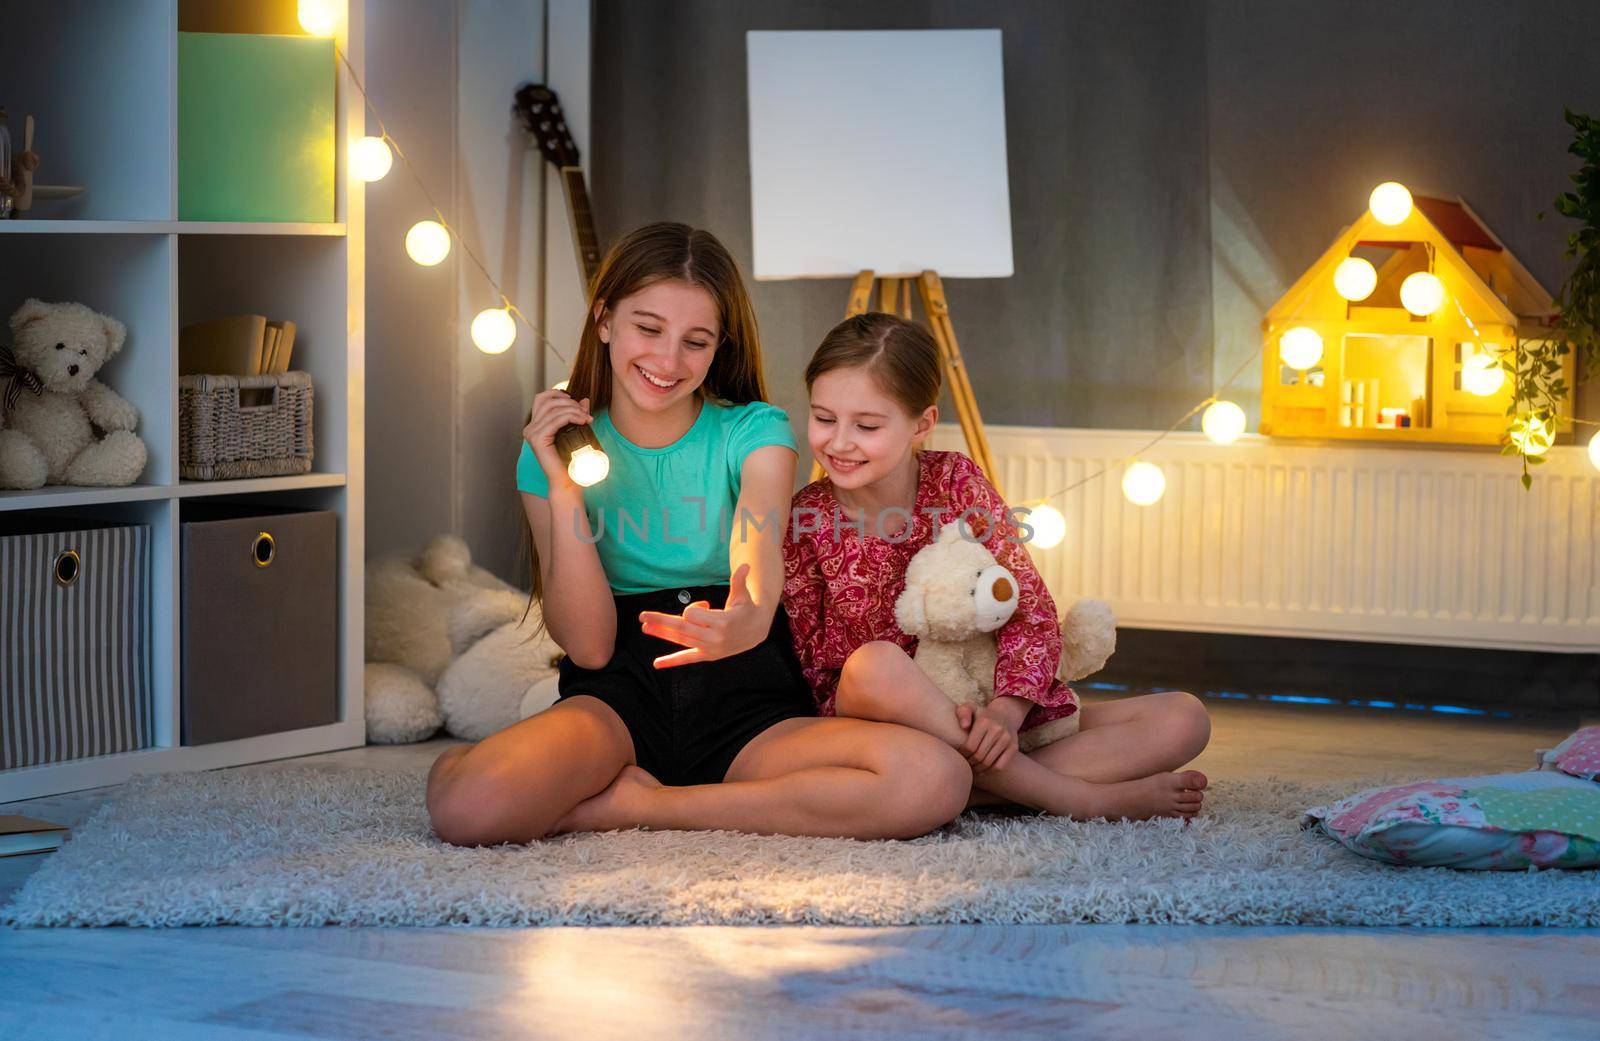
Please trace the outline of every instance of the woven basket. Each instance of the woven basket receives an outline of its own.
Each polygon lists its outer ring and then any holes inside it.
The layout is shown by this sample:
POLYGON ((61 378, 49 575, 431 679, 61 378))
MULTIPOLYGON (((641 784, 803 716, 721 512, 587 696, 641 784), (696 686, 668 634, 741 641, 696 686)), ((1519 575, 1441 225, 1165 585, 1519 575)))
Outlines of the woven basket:
POLYGON ((309 373, 296 371, 280 374, 243 377, 224 375, 187 375, 179 379, 180 477, 188 479, 213 480, 301 474, 312 470, 313 387, 309 373), (271 390, 269 402, 258 406, 240 406, 240 390, 271 390))

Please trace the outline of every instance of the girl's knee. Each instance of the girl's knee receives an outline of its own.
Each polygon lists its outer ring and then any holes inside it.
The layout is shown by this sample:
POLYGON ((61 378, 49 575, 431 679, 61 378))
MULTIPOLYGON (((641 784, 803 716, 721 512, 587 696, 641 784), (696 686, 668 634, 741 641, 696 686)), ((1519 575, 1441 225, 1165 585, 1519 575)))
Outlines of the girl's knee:
POLYGON ((1165 700, 1164 713, 1175 743, 1185 754, 1185 762, 1200 754, 1208 744, 1210 733, 1209 715, 1201 699, 1187 692, 1169 692, 1163 695, 1165 700))
POLYGON ((894 691, 892 683, 896 666, 909 658, 899 646, 887 641, 874 641, 863 645, 850 654, 843 665, 836 694, 836 711, 843 716, 874 717, 886 706, 894 691))
POLYGON ((922 835, 951 821, 965 809, 972 787, 972 771, 966 760, 952 748, 932 737, 907 730, 900 738, 882 747, 876 771, 885 778, 887 790, 882 805, 887 825, 885 838, 910 838, 922 835))

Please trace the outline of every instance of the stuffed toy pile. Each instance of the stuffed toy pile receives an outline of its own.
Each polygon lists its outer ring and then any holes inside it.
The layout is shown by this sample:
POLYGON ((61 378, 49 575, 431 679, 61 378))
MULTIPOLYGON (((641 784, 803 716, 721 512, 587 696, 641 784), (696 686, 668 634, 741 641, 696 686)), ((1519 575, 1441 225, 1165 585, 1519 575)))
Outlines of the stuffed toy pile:
POLYGON ((29 298, 10 318, 13 347, 0 346, 0 489, 36 489, 48 484, 117 487, 134 484, 147 463, 147 447, 135 432, 140 418, 135 407, 95 377, 105 363, 122 349, 128 332, 122 322, 76 302, 51 303, 29 298))
MULTIPOLYGON (((905 588, 895 605, 896 621, 905 634, 919 638, 914 660, 934 684, 957 704, 985 705, 993 698, 997 650, 994 634, 1014 614, 1019 600, 1016 578, 998 562, 983 544, 963 538, 959 524, 944 525, 936 541, 917 552, 908 564, 905 588)), ((1077 601, 1062 621, 1062 654, 1057 676, 1068 683, 1101 670, 1115 649, 1116 627, 1114 615, 1103 601, 1085 598, 1077 601)), ((1038 749, 1078 730, 1078 713, 1021 732, 1018 746, 1023 752, 1038 749)))
POLYGON ((555 703, 556 693, 555 663, 561 651, 540 627, 539 609, 528 610, 528 596, 472 563, 469 548, 456 535, 436 536, 417 558, 395 557, 370 563, 366 577, 365 696, 368 741, 387 744, 425 741, 442 727, 452 736, 477 741, 555 703))

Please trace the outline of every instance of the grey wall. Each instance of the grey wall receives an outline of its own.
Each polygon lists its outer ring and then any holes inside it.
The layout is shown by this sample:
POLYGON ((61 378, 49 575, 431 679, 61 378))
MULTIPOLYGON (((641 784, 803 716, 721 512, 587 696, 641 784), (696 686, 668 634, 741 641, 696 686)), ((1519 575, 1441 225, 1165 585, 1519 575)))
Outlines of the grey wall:
MULTIPOLYGON (((1401 179, 1420 192, 1463 196, 1552 292, 1565 274, 1563 218, 1536 221, 1574 169, 1561 106, 1600 112, 1600 5, 1590 0, 1413 0, 1409 3, 1290 0, 1118 4, 1048 0, 880 2, 856 0, 679 0, 657 3, 597 0, 594 45, 593 196, 603 238, 652 219, 679 219, 715 230, 748 268, 751 257, 744 33, 749 29, 1000 28, 1004 33, 1008 147, 1017 274, 1010 280, 947 282, 956 328, 987 423, 1163 429, 1258 349, 1261 314, 1363 208, 1370 188, 1380 180, 1401 179)), ((754 287, 774 400, 798 416, 805 401, 799 375, 812 348, 843 310, 846 282, 762 283, 754 287)), ((1260 370, 1248 367, 1234 396, 1255 413, 1260 370)))
MULTIPOLYGON (((478 562, 506 578, 525 580, 519 557, 524 523, 513 477, 525 411, 534 391, 539 352, 525 329, 512 351, 489 357, 472 346, 468 330, 476 312, 502 303, 460 243, 437 267, 420 268, 403 251, 404 236, 413 222, 432 217, 429 194, 513 301, 539 322, 543 255, 539 218, 543 165, 510 113, 516 86, 543 77, 544 0, 369 0, 366 11, 368 91, 384 122, 421 174, 427 195, 398 161, 387 177, 367 187, 367 535, 370 556, 415 552, 434 534, 452 531, 465 537, 478 562)), ((368 133, 378 133, 377 121, 369 118, 368 133)))
MULTIPOLYGON (((433 534, 453 530, 456 430, 454 345, 456 333, 456 283, 459 254, 432 268, 419 268, 403 251, 404 232, 427 214, 420 194, 397 161, 387 177, 366 187, 367 546, 370 556, 414 550, 433 534)), ((367 0, 366 89, 432 192, 448 199, 455 195, 456 5, 429 0, 367 0)), ((376 121, 369 118, 367 133, 378 133, 376 121)))

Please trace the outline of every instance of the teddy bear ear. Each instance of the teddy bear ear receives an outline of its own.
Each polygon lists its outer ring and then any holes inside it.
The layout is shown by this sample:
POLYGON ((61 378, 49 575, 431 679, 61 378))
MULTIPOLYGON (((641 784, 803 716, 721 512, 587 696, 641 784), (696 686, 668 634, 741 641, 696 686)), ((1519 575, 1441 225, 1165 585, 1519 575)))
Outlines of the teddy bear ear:
POLYGON ((123 347, 126 337, 126 325, 119 320, 111 316, 101 315, 100 317, 105 327, 107 342, 107 357, 114 355, 123 347))
POLYGON ((14 335, 27 323, 44 318, 49 314, 51 306, 45 302, 36 298, 29 298, 23 304, 10 318, 10 327, 14 335))
POLYGON ((941 527, 938 540, 939 544, 946 545, 954 543, 962 538, 962 521, 958 518, 941 527))

